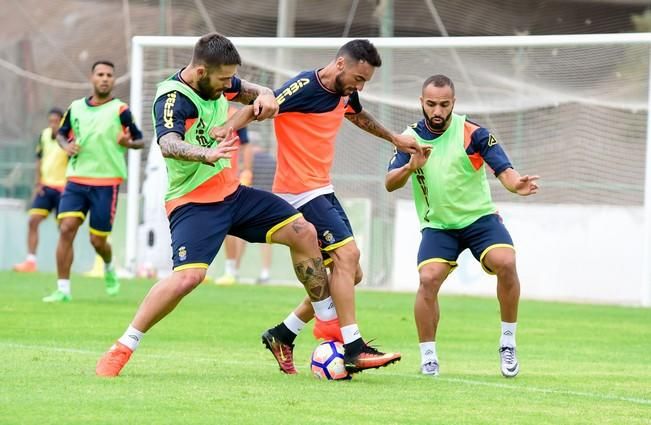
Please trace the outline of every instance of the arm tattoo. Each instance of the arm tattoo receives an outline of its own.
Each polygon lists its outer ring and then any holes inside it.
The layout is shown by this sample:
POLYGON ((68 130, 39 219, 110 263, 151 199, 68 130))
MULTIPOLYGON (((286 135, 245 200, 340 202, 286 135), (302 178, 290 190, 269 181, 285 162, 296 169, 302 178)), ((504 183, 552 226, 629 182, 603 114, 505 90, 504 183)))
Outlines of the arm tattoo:
POLYGON ((251 83, 245 80, 241 80, 241 86, 239 94, 233 99, 240 103, 247 105, 253 102, 259 95, 264 94, 269 94, 274 96, 273 92, 271 89, 251 83))
POLYGON ((329 295, 327 273, 321 258, 310 258, 310 259, 300 262, 294 264, 295 273, 300 282, 303 284, 311 301, 320 301, 326 299, 329 295))
POLYGON ((390 141, 392 140, 392 136, 391 132, 387 129, 369 113, 363 110, 356 114, 352 114, 346 115, 346 118, 354 124, 367 132, 385 140, 390 141))
POLYGON ((178 133, 172 132, 164 134, 159 140, 159 143, 163 156, 167 158, 172 158, 182 160, 201 162, 206 162, 207 149, 203 147, 190 144, 184 141, 178 133))

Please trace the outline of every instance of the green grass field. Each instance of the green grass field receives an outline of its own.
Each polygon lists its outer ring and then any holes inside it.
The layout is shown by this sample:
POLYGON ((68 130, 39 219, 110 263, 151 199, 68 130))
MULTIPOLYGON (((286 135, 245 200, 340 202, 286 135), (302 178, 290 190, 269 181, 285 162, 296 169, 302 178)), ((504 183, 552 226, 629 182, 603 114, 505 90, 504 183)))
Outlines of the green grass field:
POLYGON ((125 329, 151 282, 140 280, 124 282, 122 294, 112 300, 103 294, 103 281, 73 276, 73 303, 47 306, 39 299, 54 288, 55 276, 48 274, 22 275, 0 271, 0 424, 485 424, 651 424, 651 310, 524 301, 521 305, 518 338, 521 373, 511 381, 500 376, 497 349, 499 318, 496 300, 464 297, 443 297, 438 346, 442 375, 436 379, 417 374, 420 359, 412 315, 413 294, 358 291, 358 318, 365 338, 376 338, 382 348, 401 351, 404 359, 396 365, 355 376, 351 382, 327 382, 315 380, 308 371, 309 355, 316 344, 307 328, 297 340, 295 354, 300 375, 282 376, 270 354, 262 347, 259 336, 263 330, 283 319, 302 297, 301 288, 203 285, 182 302, 175 312, 150 331, 119 379, 101 379, 94 376, 95 361, 125 329))

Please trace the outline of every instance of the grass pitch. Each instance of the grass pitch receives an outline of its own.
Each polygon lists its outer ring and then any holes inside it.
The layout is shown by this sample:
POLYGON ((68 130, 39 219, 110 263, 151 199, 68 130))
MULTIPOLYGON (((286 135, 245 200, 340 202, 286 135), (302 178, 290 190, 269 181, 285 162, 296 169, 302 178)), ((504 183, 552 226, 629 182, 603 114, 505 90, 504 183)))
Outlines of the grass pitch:
POLYGON ((94 376, 95 361, 123 332, 152 282, 141 280, 123 282, 123 291, 114 299, 103 294, 103 281, 73 276, 73 303, 47 306, 39 299, 55 288, 55 276, 48 274, 21 275, 0 271, 0 424, 426 424, 651 424, 651 310, 525 301, 521 303, 518 334, 519 377, 508 380, 500 376, 498 354, 499 320, 497 300, 465 297, 442 297, 442 316, 437 343, 442 375, 436 379, 417 374, 420 359, 412 313, 413 295, 358 291, 358 320, 365 338, 376 338, 381 349, 402 351, 403 360, 396 365, 356 375, 351 382, 325 382, 315 380, 308 371, 309 354, 316 345, 308 328, 297 339, 295 356, 300 375, 282 376, 269 352, 260 344, 260 332, 282 320, 304 295, 301 288, 202 285, 170 315, 150 331, 118 379, 101 379, 94 376))

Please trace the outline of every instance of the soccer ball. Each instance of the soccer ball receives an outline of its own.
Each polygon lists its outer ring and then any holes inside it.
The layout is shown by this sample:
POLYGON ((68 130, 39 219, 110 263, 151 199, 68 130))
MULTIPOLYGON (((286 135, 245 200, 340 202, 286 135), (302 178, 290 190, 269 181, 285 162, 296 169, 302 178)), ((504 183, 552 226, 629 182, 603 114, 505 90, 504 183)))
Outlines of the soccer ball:
POLYGON ((336 380, 349 378, 349 375, 344 366, 344 348, 341 342, 335 341, 325 341, 317 346, 313 352, 311 360, 311 369, 314 376, 319 379, 336 380))

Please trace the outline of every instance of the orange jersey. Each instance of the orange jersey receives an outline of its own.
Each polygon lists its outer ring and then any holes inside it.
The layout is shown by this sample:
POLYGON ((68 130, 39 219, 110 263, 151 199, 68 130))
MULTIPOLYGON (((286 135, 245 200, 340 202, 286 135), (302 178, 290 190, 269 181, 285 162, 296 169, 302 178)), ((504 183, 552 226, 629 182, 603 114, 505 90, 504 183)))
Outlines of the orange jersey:
POLYGON ((279 113, 273 123, 278 144, 277 165, 273 187, 273 193, 297 194, 327 186, 331 183, 330 173, 334 157, 335 142, 337 133, 342 124, 345 114, 353 114, 361 112, 362 108, 356 91, 350 96, 342 96, 326 88, 318 78, 318 70, 304 71, 287 82, 274 92, 280 108, 279 113))

